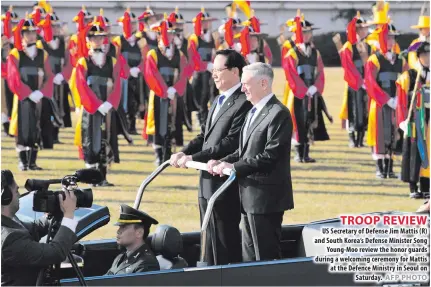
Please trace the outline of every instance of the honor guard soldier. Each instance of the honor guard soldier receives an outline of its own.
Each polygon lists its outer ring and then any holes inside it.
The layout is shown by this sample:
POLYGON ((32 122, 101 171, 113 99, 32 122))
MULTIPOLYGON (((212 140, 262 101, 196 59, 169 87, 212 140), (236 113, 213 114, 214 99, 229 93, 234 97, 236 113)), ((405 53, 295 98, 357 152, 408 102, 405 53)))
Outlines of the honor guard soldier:
POLYGON ((183 126, 184 124, 189 132, 192 132, 192 111, 197 111, 197 108, 193 98, 194 95, 192 87, 188 80, 188 78, 193 74, 193 66, 187 58, 187 53, 188 41, 184 29, 185 23, 191 23, 191 21, 185 21, 183 15, 179 13, 178 7, 176 7, 175 11, 170 14, 167 21, 171 23, 176 31, 173 42, 176 48, 183 53, 187 60, 187 65, 182 75, 186 78, 186 88, 182 100, 177 101, 175 129, 174 137, 176 146, 184 146, 183 126))
POLYGON ((137 31, 137 23, 138 21, 134 13, 127 9, 122 17, 117 20, 123 28, 123 32, 121 36, 116 37, 112 40, 117 47, 117 56, 119 52, 125 59, 130 69, 130 75, 128 79, 122 81, 122 105, 127 114, 129 125, 129 133, 134 135, 138 134, 136 130, 136 116, 139 106, 145 102, 144 95, 144 81, 143 77, 144 61, 142 50, 144 46, 145 41, 137 31))
POLYGON ((117 108, 120 102, 121 94, 121 86, 120 75, 128 76, 124 69, 122 61, 106 55, 102 49, 105 37, 108 35, 98 23, 95 23, 86 29, 90 45, 90 49, 87 55, 79 59, 75 70, 75 80, 81 103, 83 107, 80 131, 77 129, 79 139, 77 143, 82 143, 82 148, 84 160, 87 168, 92 168, 99 169, 103 176, 103 179, 99 186, 113 186, 106 179, 108 165, 118 156, 118 146, 116 117, 112 110, 117 108))
POLYGON ((50 99, 52 98, 53 76, 49 62, 48 55, 45 51, 36 47, 37 28, 31 19, 22 19, 14 31, 15 47, 10 53, 7 64, 8 71, 7 78, 10 89, 15 93, 12 117, 9 133, 16 136, 16 149, 19 155, 19 168, 22 170, 40 170, 36 163, 38 149, 41 144, 41 128, 48 123, 42 121, 42 116, 45 108, 49 106, 50 99))
MULTIPOLYGON (((280 31, 280 35, 277 39, 279 46, 280 44, 281 50, 281 59, 284 59, 287 54, 289 50, 295 46, 295 33, 294 33, 296 28, 294 24, 293 25, 294 19, 295 18, 291 18, 281 25, 280 31), (286 39, 285 34, 285 27, 287 26, 289 32, 293 32, 291 36, 286 39)), ((290 88, 288 84, 288 81, 286 79, 283 98, 282 103, 286 106, 288 102, 288 98, 290 94, 290 88)), ((288 68, 284 66, 283 65, 286 62, 282 61, 282 68, 285 70, 288 68)))
MULTIPOLYGON (((157 33, 153 31, 151 31, 151 26, 157 23, 157 21, 161 20, 163 18, 163 14, 155 13, 148 5, 147 8, 138 18, 139 24, 139 30, 142 34, 142 39, 143 37, 146 41, 147 48, 147 52, 152 49, 156 48, 158 44, 157 37, 157 33)), ((147 54, 143 55, 145 57, 146 55, 147 54)))
POLYGON ((428 41, 416 42, 409 50, 410 53, 415 53, 419 64, 415 64, 415 68, 410 69, 402 74, 397 81, 397 123, 404 132, 402 163, 401 164, 401 180, 409 183, 410 189, 410 198, 418 198, 429 197, 430 181, 430 169, 429 165, 430 145, 430 131, 429 127, 430 105, 430 71, 429 67, 430 61, 430 45, 428 41), (417 185, 418 181, 420 185, 420 191, 419 193, 417 185))
MULTIPOLYGON (((421 14, 419 17, 418 24, 410 27, 413 29, 418 29, 419 31, 419 36, 417 39, 413 40, 410 46, 418 42, 430 42, 430 16, 428 16, 429 12, 425 13, 426 11, 426 6, 424 6, 429 4, 425 3, 421 10, 421 14)), ((416 64, 418 63, 418 61, 415 50, 413 51, 408 53, 408 61, 410 69, 414 69, 416 64)), ((420 65, 419 63, 418 66, 420 65)))
POLYGON ((68 84, 65 82, 70 78, 73 68, 68 53, 66 53, 66 45, 64 37, 61 30, 62 23, 54 11, 52 14, 47 14, 46 19, 42 19, 39 24, 43 32, 43 39, 38 41, 37 46, 44 49, 48 53, 48 57, 52 72, 55 76, 54 78, 53 99, 56 101, 52 105, 54 124, 52 131, 53 139, 53 143, 60 143, 59 138, 59 128, 62 127, 66 128, 72 126, 69 102, 68 100, 69 88, 68 84))
POLYGON ((154 25, 152 29, 158 32, 158 47, 148 52, 146 61, 145 72, 145 78, 150 89, 149 103, 145 132, 153 146, 156 156, 156 164, 159 165, 170 158, 172 152, 171 147, 175 127, 177 99, 176 95, 181 96, 185 93, 186 79, 184 72, 187 66, 187 60, 184 54, 176 48, 173 42, 174 36, 179 30, 174 28, 173 24, 168 21, 167 17, 159 24, 154 25))
POLYGON ((3 127, 5 135, 12 136, 9 133, 10 119, 12 114, 13 96, 13 92, 11 91, 7 82, 7 58, 10 52, 14 47, 14 43, 13 30, 19 22, 19 18, 16 12, 13 11, 12 6, 10 6, 9 10, 5 12, 5 14, 1 16, 3 28, 1 36, 1 67, 2 89, 1 93, 2 101, 2 109, 1 120, 3 127))
POLYGON ((215 40, 211 31, 211 22, 217 19, 210 17, 209 13, 205 12, 204 7, 193 20, 194 28, 194 33, 189 37, 188 58, 193 64, 195 72, 193 76, 192 84, 195 95, 199 100, 199 109, 198 116, 200 124, 201 125, 205 123, 208 115, 208 102, 213 94, 214 84, 211 74, 213 64, 212 63, 215 53, 215 40))
POLYGON ((284 64, 286 77, 293 96, 289 96, 288 107, 292 114, 293 128, 293 138, 296 142, 296 152, 295 161, 307 163, 312 163, 316 161, 309 157, 310 143, 314 140, 327 140, 327 135, 323 120, 318 114, 319 98, 323 92, 325 80, 323 63, 319 51, 312 46, 312 31, 315 30, 312 23, 302 18, 299 9, 294 21, 296 37, 296 46, 290 50, 283 60, 284 64))
POLYGON ((396 98, 396 82, 399 75, 408 68, 407 62, 395 52, 396 37, 399 33, 392 24, 384 24, 376 32, 381 40, 379 44, 379 50, 374 54, 370 56, 366 64, 365 73, 365 81, 368 94, 371 100, 369 108, 367 143, 372 149, 372 156, 376 163, 376 178, 397 178, 393 171, 393 161, 392 157, 396 148, 397 140, 399 140, 399 134, 395 119, 395 111, 397 103, 396 98))
MULTIPOLYGON (((371 53, 371 47, 364 41, 368 33, 368 25, 365 20, 357 11, 357 16, 348 24, 347 33, 348 40, 339 51, 341 62, 344 72, 344 78, 346 84, 340 116, 343 122, 343 126, 348 130, 349 136, 349 147, 363 147, 363 141, 367 126, 368 120, 368 98, 366 91, 364 80, 364 68, 369 56, 371 53), (347 120, 348 126, 345 126, 347 120)), ((341 39, 337 38, 335 42, 339 41, 338 45, 342 46, 341 39)))
POLYGON ((115 225, 119 227, 117 234, 117 244, 121 247, 126 249, 126 251, 120 254, 115 258, 111 268, 107 271, 106 275, 114 275, 135 273, 139 272, 156 271, 160 270, 159 262, 150 247, 145 242, 149 234, 151 225, 157 225, 158 221, 144 212, 135 209, 129 206, 122 204, 120 215, 115 225))
POLYGON ((111 23, 109 19, 105 16, 104 15, 103 9, 101 8, 98 16, 96 17, 94 22, 98 22, 107 33, 108 35, 109 36, 105 38, 104 48, 102 49, 106 52, 107 56, 114 57, 116 57, 116 48, 114 44, 110 41, 111 31, 111 23))

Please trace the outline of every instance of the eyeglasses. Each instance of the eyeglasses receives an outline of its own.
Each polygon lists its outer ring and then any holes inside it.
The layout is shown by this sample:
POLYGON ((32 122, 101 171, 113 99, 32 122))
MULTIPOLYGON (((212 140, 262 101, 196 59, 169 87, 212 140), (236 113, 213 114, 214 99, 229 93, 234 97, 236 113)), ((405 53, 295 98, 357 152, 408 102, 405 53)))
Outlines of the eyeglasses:
POLYGON ((222 71, 230 68, 226 67, 225 68, 219 69, 212 69, 211 72, 213 74, 218 74, 222 72, 222 71))

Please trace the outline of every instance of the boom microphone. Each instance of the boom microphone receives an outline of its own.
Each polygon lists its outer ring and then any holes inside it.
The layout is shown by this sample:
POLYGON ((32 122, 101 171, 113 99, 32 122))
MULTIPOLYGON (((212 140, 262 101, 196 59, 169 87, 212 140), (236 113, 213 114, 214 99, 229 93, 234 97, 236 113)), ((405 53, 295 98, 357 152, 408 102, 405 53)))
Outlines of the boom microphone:
POLYGON ((78 182, 80 182, 90 184, 96 184, 100 183, 103 179, 103 177, 100 171, 96 169, 80 169, 75 172, 74 177, 76 177, 78 182))

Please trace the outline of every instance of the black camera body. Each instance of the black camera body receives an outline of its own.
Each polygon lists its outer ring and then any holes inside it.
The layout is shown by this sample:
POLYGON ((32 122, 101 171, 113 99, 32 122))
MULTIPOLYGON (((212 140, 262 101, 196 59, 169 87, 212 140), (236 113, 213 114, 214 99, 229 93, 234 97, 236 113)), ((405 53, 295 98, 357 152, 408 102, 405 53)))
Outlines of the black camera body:
MULTIPOLYGON (((58 190, 56 191, 40 189, 42 190, 36 190, 33 197, 33 210, 37 212, 49 213, 50 214, 57 215, 62 213, 59 200, 59 194, 65 199, 65 195, 64 191, 58 190)), ((87 207, 91 207, 93 202, 93 196, 92 191, 89 187, 88 189, 74 189, 73 192, 77 199, 76 208, 87 207)))
POLYGON ((60 204, 59 195, 65 199, 65 193, 61 190, 49 190, 49 184, 62 184, 62 187, 73 192, 77 199, 76 208, 85 207, 91 207, 93 202, 93 195, 91 189, 79 189, 76 182, 80 182, 92 184, 96 184, 102 181, 102 175, 99 170, 91 169, 77 170, 74 175, 65 176, 64 178, 60 179, 48 180, 28 179, 25 184, 25 187, 29 192, 34 191, 33 202, 33 211, 51 214, 55 216, 61 216, 62 214, 60 204))

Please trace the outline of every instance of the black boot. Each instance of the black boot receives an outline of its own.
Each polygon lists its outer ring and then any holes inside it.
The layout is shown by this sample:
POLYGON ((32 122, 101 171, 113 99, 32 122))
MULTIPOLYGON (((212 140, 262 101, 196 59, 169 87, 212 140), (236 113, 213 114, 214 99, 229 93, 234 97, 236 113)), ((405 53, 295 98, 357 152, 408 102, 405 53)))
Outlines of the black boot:
POLYGON ((53 139, 53 143, 56 144, 61 144, 63 143, 59 141, 59 129, 57 126, 55 129, 54 127, 53 139))
POLYGON ((415 182, 411 182, 409 183, 410 193, 410 198, 414 199, 418 199, 423 198, 423 194, 418 192, 418 188, 416 183, 415 182))
POLYGON ((19 166, 18 166, 21 171, 25 171, 28 170, 28 158, 27 151, 21 151, 18 153, 19 157, 19 166))
POLYGON ((306 163, 314 163, 317 161, 314 159, 309 157, 310 144, 309 146, 309 144, 305 144, 304 149, 304 154, 303 161, 306 163))
POLYGON ((114 184, 108 182, 106 178, 107 174, 107 167, 102 167, 104 166, 100 167, 100 171, 102 175, 103 180, 96 186, 105 187, 114 186, 114 184))
POLYGON ((130 123, 129 130, 129 134, 133 135, 137 135, 138 134, 136 128, 136 117, 132 116, 134 117, 130 117, 130 123))
POLYGON ((363 143, 365 132, 366 131, 360 131, 359 133, 358 131, 357 138, 356 147, 364 147, 364 143, 363 143))
POLYGON ((376 178, 386 178, 386 176, 384 174, 383 161, 382 159, 378 159, 376 162, 376 178))
POLYGON ((156 161, 156 166, 160 166, 163 162, 163 149, 161 148, 157 148, 155 149, 156 161))
POLYGON ((358 146, 356 144, 355 133, 353 132, 349 132, 349 142, 348 146, 351 148, 358 146))
POLYGON ((10 124, 9 122, 5 122, 4 124, 3 122, 4 134, 9 137, 13 137, 13 136, 9 134, 9 128, 10 124))
POLYGON ((29 156, 29 169, 32 170, 44 170, 41 167, 37 166, 36 162, 37 158, 38 150, 33 148, 28 152, 29 156))
POLYGON ((385 158, 384 161, 384 165, 383 174, 384 178, 387 178, 388 177, 389 167, 389 161, 390 163, 389 159, 385 158))
POLYGON ((297 145, 296 147, 295 145, 296 153, 296 154, 294 158, 295 161, 301 163, 303 162, 303 155, 304 149, 304 145, 297 145))
MULTIPOLYGON (((389 159, 389 163, 388 174, 387 173, 388 178, 398 178, 398 177, 393 171, 393 159, 389 159)), ((386 160, 385 158, 385 162, 386 164, 386 160)))

